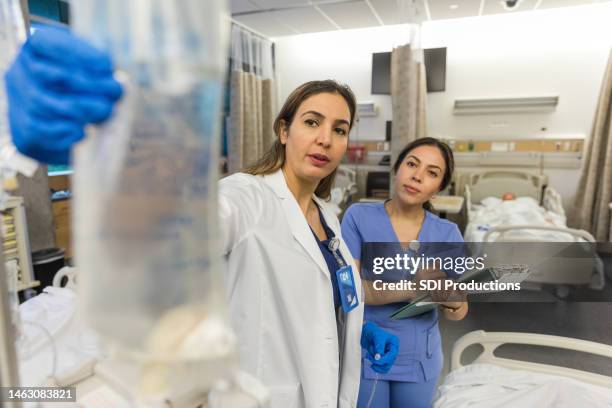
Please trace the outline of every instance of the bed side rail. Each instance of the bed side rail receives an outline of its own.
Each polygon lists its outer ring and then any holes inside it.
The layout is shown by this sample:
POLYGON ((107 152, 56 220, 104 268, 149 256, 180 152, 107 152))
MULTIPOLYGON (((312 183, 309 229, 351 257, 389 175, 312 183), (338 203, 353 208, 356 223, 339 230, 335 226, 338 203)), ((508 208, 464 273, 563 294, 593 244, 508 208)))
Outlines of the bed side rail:
POLYGON ((566 216, 563 206, 561 195, 551 186, 547 186, 544 192, 542 202, 542 206, 547 210, 555 213, 561 215, 566 216))
MULTIPOLYGON (((596 241, 594 237, 587 231, 563 227, 539 225, 521 224, 523 225, 499 225, 493 227, 487 231, 483 238, 483 242, 489 242, 502 241, 506 242, 513 241, 512 239, 508 239, 504 240, 504 235, 511 231, 522 230, 541 230, 568 234, 573 236, 575 242, 579 242, 579 238, 583 239, 588 242, 595 243, 596 241)), ((542 242, 542 239, 535 238, 531 239, 527 238, 517 238, 516 242, 542 242)))
POLYGON ((612 377, 586 371, 551 365, 497 357, 494 353, 497 348, 504 344, 521 344, 551 347, 588 353, 609 358, 612 365, 612 346, 596 342, 566 337, 532 333, 510 332, 486 332, 482 330, 477 330, 466 334, 457 340, 453 347, 451 358, 451 370, 462 368, 461 356, 467 347, 478 343, 485 350, 471 363, 489 363, 512 369, 533 371, 546 374, 563 376, 601 386, 612 387, 612 377))

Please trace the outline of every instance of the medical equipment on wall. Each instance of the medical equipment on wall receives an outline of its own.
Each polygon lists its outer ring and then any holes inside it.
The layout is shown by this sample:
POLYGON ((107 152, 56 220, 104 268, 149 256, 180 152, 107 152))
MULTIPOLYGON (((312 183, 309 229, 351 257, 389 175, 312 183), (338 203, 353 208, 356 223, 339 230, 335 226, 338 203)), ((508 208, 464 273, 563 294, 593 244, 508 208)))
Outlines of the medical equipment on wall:
POLYGON ((81 306, 89 323, 118 351, 116 355, 139 366, 136 403, 151 406, 177 394, 208 390, 220 379, 231 379, 236 368, 236 341, 227 317, 217 243, 217 157, 219 153, 219 123, 226 59, 226 19, 222 0, 205 1, 194 0, 160 1, 80 0, 73 3, 73 23, 75 32, 111 54, 118 79, 123 83, 124 95, 109 123, 89 130, 88 139, 76 148, 74 183, 76 261, 80 269, 81 306))

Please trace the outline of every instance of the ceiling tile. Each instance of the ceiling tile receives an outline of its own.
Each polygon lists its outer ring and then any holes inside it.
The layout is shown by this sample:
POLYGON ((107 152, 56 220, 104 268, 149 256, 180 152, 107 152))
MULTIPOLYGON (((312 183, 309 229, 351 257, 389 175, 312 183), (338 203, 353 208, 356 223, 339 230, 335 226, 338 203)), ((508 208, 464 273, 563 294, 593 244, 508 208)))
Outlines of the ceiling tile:
POLYGON ((305 6, 311 3, 307 0, 254 0, 255 3, 259 5, 264 9, 285 8, 289 8, 295 6, 305 6))
POLYGON ((366 3, 362 1, 355 3, 335 4, 319 5, 319 8, 339 26, 343 29, 359 28, 366 27, 379 26, 380 24, 366 3))
POLYGON ((262 13, 260 14, 255 14, 232 17, 237 21, 254 30, 269 37, 276 37, 296 34, 297 33, 285 25, 279 22, 272 16, 268 13, 262 13))
POLYGON ((254 4, 248 0, 231 0, 229 4, 230 11, 232 14, 237 13, 254 11, 260 9, 254 4))
POLYGON ((397 5, 397 0, 369 0, 370 3, 374 8, 381 19, 383 20, 384 24, 390 25, 395 24, 400 24, 400 18, 397 5))
POLYGON ((336 27, 331 23, 320 13, 313 7, 309 7, 307 8, 292 9, 270 12, 269 14, 275 17, 276 20, 295 28, 297 30, 302 33, 319 32, 336 30, 336 27))
MULTIPOLYGON (((369 0, 370 4, 372 5, 379 16, 386 25, 390 25, 406 23, 409 18, 406 14, 406 10, 398 6, 398 0, 369 0)), ((416 0, 416 4, 417 10, 416 12, 418 21, 427 21, 428 17, 425 6, 426 0, 416 0)))
MULTIPOLYGON (((428 0, 428 4, 432 20, 452 19, 457 18, 478 16, 481 2, 480 0, 428 0), (454 9, 449 8, 454 5, 459 6, 454 9)), ((498 0, 484 0, 487 2, 493 2, 498 0)))
POLYGON ((538 8, 539 9, 543 9, 556 8, 570 6, 574 6, 592 4, 597 2, 590 0, 543 0, 538 8))
POLYGON ((504 5, 502 0, 490 0, 485 2, 482 13, 482 15, 499 14, 508 13, 529 11, 533 10, 537 3, 537 0, 522 0, 514 7, 508 10, 505 9, 504 5))
MULTIPOLYGON (((309 0, 231 0, 232 13, 246 13, 233 18, 267 36, 281 36, 302 33, 332 31, 338 29, 312 6, 309 0), (256 13, 258 5, 262 10, 279 9, 275 11, 256 13)), ((402 1, 407 4, 407 0, 356 0, 343 3, 330 3, 326 0, 312 0, 314 4, 340 27, 344 29, 379 26, 378 21, 366 3, 368 1, 385 25, 406 23, 409 18, 406 9, 401 7, 402 1)), ((420 20, 427 21, 426 5, 432 20, 436 20, 478 16, 482 5, 482 15, 489 15, 510 13, 502 6, 502 0, 415 0, 417 4, 417 13, 420 20), (450 5, 457 5, 457 8, 451 9, 450 5)), ((610 2, 611 0, 541 0, 538 9, 543 9, 610 2)), ((538 0, 522 0, 515 11, 531 11, 538 4, 538 0)))

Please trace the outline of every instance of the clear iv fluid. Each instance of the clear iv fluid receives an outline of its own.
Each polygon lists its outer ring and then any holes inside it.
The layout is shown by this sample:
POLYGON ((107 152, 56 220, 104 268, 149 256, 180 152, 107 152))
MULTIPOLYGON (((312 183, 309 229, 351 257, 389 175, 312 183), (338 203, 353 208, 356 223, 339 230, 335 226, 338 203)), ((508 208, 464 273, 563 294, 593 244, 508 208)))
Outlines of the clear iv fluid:
POLYGON ((228 327, 220 267, 217 221, 217 192, 220 117, 225 61, 222 18, 220 1, 203 2, 192 0, 161 1, 139 0, 126 4, 117 0, 81 0, 75 3, 74 21, 77 31, 111 54, 125 92, 109 123, 91 130, 87 140, 76 150, 75 187, 75 236, 77 266, 83 271, 82 297, 88 322, 105 337, 146 359, 214 358, 231 353, 231 342, 224 328, 228 327))
POLYGON ((87 310, 94 327, 104 334, 133 349, 145 349, 143 342, 167 311, 182 307, 203 307, 210 314, 212 305, 205 305, 208 293, 218 286, 209 270, 219 269, 215 258, 219 253, 214 248, 216 235, 216 157, 218 145, 215 141, 214 121, 200 120, 202 112, 217 111, 219 85, 214 81, 204 82, 183 95, 162 96, 150 91, 128 89, 122 109, 129 110, 129 118, 119 116, 115 119, 126 123, 111 123, 109 127, 98 130, 94 140, 90 140, 91 156, 107 148, 108 158, 93 166, 89 162, 90 172, 78 164, 75 177, 98 181, 85 198, 87 205, 79 214, 86 214, 87 219, 76 220, 82 233, 76 244, 85 251, 78 254, 79 267, 87 271, 88 302, 87 310), (122 137, 123 150, 121 154, 109 140, 122 137))

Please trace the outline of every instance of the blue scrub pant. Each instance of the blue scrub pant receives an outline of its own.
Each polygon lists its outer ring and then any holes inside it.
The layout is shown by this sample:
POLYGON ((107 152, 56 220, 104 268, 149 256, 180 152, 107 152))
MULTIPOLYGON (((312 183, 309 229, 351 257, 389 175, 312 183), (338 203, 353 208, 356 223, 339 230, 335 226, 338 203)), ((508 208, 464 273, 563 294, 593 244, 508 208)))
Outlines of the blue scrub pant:
POLYGON ((429 381, 421 383, 381 380, 378 379, 370 405, 369 404, 375 380, 366 379, 362 377, 361 380, 357 408, 431 408, 438 378, 434 378, 429 381))

